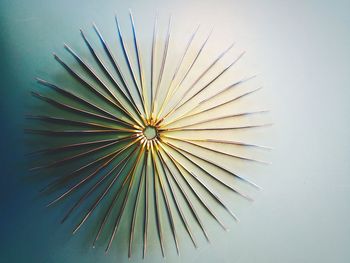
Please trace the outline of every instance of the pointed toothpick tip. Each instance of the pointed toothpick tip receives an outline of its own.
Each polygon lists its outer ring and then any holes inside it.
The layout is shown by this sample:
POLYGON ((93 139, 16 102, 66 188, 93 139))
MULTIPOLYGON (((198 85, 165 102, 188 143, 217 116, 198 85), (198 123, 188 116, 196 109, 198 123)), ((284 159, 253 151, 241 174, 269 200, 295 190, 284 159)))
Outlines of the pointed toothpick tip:
POLYGON ((214 26, 212 26, 209 32, 208 37, 209 38, 212 34, 214 30, 214 26))
POLYGON ((35 80, 40 83, 43 83, 44 81, 44 80, 38 77, 35 77, 35 80))
POLYGON ((28 169, 28 171, 32 172, 35 171, 39 170, 43 167, 38 166, 37 167, 33 167, 28 169))
POLYGON ((259 191, 263 190, 263 188, 258 185, 254 184, 254 187, 259 191))

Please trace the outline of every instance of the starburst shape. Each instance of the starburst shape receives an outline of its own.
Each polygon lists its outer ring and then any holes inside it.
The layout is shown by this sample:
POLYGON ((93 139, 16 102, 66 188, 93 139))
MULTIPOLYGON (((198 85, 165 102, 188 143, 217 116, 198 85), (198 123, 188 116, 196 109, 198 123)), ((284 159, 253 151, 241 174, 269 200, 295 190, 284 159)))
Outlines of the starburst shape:
POLYGON ((253 77, 242 79, 223 88, 208 92, 224 74, 240 60, 243 52, 217 74, 211 74, 211 69, 233 48, 232 44, 216 57, 195 79, 189 86, 185 83, 202 54, 211 34, 210 32, 199 47, 195 47, 194 43, 199 27, 191 34, 168 84, 164 79, 165 70, 170 50, 169 45, 171 38, 171 16, 163 47, 160 52, 157 19, 154 25, 152 46, 149 84, 144 73, 147 68, 142 58, 133 16, 130 11, 133 50, 129 48, 116 16, 117 35, 126 67, 123 67, 95 24, 93 27, 102 46, 104 57, 96 49, 85 33, 81 29, 81 35, 94 61, 94 66, 67 45, 64 46, 77 62, 81 70, 77 70, 54 53, 55 58, 74 79, 78 81, 86 96, 38 78, 39 83, 53 90, 56 96, 50 96, 37 92, 31 94, 62 112, 65 116, 41 115, 27 115, 28 118, 56 125, 53 129, 27 129, 28 132, 55 138, 62 136, 76 142, 41 149, 33 153, 47 155, 64 154, 63 158, 32 168, 31 170, 54 168, 72 163, 80 165, 72 171, 62 173, 43 190, 47 191, 61 185, 69 186, 66 190, 47 205, 50 206, 77 193, 81 195, 63 217, 62 222, 92 197, 92 201, 72 233, 76 233, 94 213, 99 213, 100 220, 93 245, 99 240, 103 231, 107 231, 108 239, 106 251, 110 249, 120 227, 120 223, 127 207, 132 208, 129 223, 129 258, 131 255, 138 215, 142 217, 143 257, 146 253, 150 220, 150 204, 154 207, 156 226, 162 253, 164 257, 164 223, 160 211, 165 211, 175 244, 177 252, 179 252, 178 226, 174 219, 177 215, 196 248, 197 244, 189 219, 199 226, 205 237, 209 240, 207 232, 194 202, 198 204, 225 229, 228 229, 208 204, 209 197, 225 209, 234 219, 238 220, 236 216, 203 177, 210 177, 214 183, 229 189, 245 199, 252 200, 249 196, 210 171, 209 166, 259 189, 256 184, 211 159, 211 155, 223 156, 245 161, 263 162, 255 159, 219 150, 217 145, 234 145, 240 147, 267 148, 259 145, 220 138, 220 132, 227 130, 245 130, 269 125, 264 124, 236 126, 206 127, 210 123, 224 121, 265 112, 265 110, 222 115, 215 118, 205 117, 198 120, 197 116, 210 116, 210 112, 217 110, 231 103, 242 99, 259 90, 247 91, 235 97, 228 96, 230 90, 248 81, 253 77), (197 137, 185 137, 189 132, 193 134, 204 132, 215 132, 217 139, 197 137), (184 206, 192 212, 191 220, 184 211, 184 206), (97 208, 106 202, 105 211, 97 208), (202 85, 203 79, 209 76, 209 81, 202 85), (79 127, 75 129, 64 129, 68 126, 79 127), (195 56, 188 56, 192 48, 195 56), (205 157, 197 152, 205 152, 205 157), (83 160, 90 158, 88 162, 83 160))

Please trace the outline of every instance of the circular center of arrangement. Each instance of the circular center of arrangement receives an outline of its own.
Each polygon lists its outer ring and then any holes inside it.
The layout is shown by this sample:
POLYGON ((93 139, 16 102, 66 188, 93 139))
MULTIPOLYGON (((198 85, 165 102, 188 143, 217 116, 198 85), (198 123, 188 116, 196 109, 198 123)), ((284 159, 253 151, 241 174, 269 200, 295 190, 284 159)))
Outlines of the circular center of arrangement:
POLYGON ((152 126, 146 126, 144 130, 143 131, 143 135, 149 140, 151 140, 157 137, 157 135, 158 131, 157 131, 156 127, 152 126))

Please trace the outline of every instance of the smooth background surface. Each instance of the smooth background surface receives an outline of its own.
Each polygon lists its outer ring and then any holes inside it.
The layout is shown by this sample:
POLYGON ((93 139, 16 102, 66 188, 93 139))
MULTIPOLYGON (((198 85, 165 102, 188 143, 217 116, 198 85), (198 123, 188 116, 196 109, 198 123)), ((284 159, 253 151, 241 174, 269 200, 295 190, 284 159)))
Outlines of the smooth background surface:
MULTIPOLYGON (((116 11, 127 21, 128 7, 132 8, 137 19, 151 32, 155 9, 159 11, 165 24, 166 18, 171 12, 174 16, 177 32, 185 27, 187 34, 197 23, 203 23, 204 27, 215 26, 219 46, 227 45, 232 40, 236 41, 238 50, 246 50, 248 54, 245 59, 249 70, 259 74, 259 82, 265 89, 263 95, 272 111, 274 126, 263 142, 273 146, 274 150, 266 155, 273 165, 262 167, 247 168, 256 182, 265 189, 256 195, 256 201, 251 204, 239 204, 240 224, 228 220, 231 231, 227 234, 213 223, 208 228, 213 241, 209 245, 201 238, 199 250, 183 246, 181 256, 177 256, 172 246, 167 247, 166 262, 348 262, 350 257, 349 247, 350 239, 349 211, 350 189, 350 144, 349 140, 350 122, 348 115, 350 111, 350 18, 348 13, 350 6, 348 1, 113 1, 43 1, 3 0, 0 5, 1 37, 1 152, 0 233, 0 262, 116 262, 128 262, 126 254, 115 252, 105 256, 102 247, 93 250, 84 240, 84 234, 73 236, 69 233, 71 225, 60 225, 58 219, 61 211, 45 209, 46 200, 37 197, 38 186, 26 182, 26 164, 24 156, 23 117, 30 100, 29 91, 38 88, 33 77, 38 76, 48 77, 55 73, 58 67, 51 57, 51 52, 63 53, 62 42, 79 43, 79 27, 90 29, 92 20, 107 30, 114 30, 113 16, 116 11)), ((164 262, 155 244, 143 262, 164 262)), ((142 262, 140 253, 135 252, 132 262, 142 262)))

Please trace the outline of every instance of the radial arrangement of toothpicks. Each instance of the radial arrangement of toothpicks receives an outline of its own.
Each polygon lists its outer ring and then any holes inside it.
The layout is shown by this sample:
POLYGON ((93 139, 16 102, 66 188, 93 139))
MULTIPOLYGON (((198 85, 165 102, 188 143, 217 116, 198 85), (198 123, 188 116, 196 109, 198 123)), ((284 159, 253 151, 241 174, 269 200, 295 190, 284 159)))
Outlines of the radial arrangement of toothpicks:
POLYGON ((223 139, 221 132, 234 130, 241 131, 254 129, 269 125, 270 123, 228 126, 236 119, 264 113, 268 110, 228 113, 222 111, 222 117, 210 117, 209 113, 242 100, 259 89, 245 91, 237 96, 231 96, 231 90, 251 80, 254 76, 236 81, 224 87, 215 86, 219 79, 242 58, 244 52, 214 75, 212 71, 231 49, 232 44, 214 58, 209 65, 188 84, 188 80, 200 58, 206 56, 204 51, 210 39, 211 31, 200 45, 193 44, 199 30, 199 25, 187 40, 182 55, 177 57, 177 65, 167 86, 163 80, 171 52, 172 32, 172 20, 170 16, 164 41, 160 41, 157 15, 154 24, 150 63, 143 61, 133 16, 131 12, 132 42, 128 43, 116 16, 116 37, 122 56, 115 55, 95 23, 93 28, 100 43, 99 48, 90 40, 85 32, 81 30, 82 39, 90 52, 89 59, 80 55, 65 43, 65 48, 77 63, 73 66, 54 53, 54 57, 65 70, 84 90, 83 94, 39 78, 36 80, 44 87, 50 89, 51 95, 33 90, 32 95, 63 114, 59 116, 47 115, 28 115, 27 119, 36 120, 53 129, 27 129, 26 131, 55 140, 62 137, 70 141, 57 146, 36 150, 33 154, 43 156, 60 156, 49 162, 35 166, 31 170, 57 169, 78 164, 75 169, 63 172, 41 191, 49 191, 63 185, 67 187, 48 206, 73 197, 76 193, 79 197, 63 217, 62 222, 87 203, 86 210, 74 229, 75 234, 97 212, 99 220, 93 245, 99 243, 102 234, 107 235, 106 253, 117 236, 123 216, 128 220, 128 235, 122 237, 129 245, 128 254, 131 258, 136 229, 142 229, 143 257, 146 253, 149 240, 150 223, 156 226, 156 235, 164 257, 165 235, 171 234, 178 254, 179 248, 178 228, 183 228, 197 248, 197 243, 193 229, 193 223, 199 227, 208 241, 208 235, 202 219, 203 215, 196 210, 200 206, 226 230, 225 225, 208 203, 209 199, 223 208, 237 221, 236 216, 204 177, 209 177, 213 182, 228 189, 244 199, 251 200, 250 196, 212 172, 209 166, 233 179, 258 189, 257 185, 221 163, 213 160, 212 156, 220 156, 248 162, 266 162, 240 154, 228 153, 217 146, 232 145, 243 148, 268 149, 268 147, 241 141, 223 139), (201 136, 185 136, 189 133, 212 134, 206 139, 201 136), (223 126, 212 126, 219 121, 227 124, 223 126), (125 215, 126 210, 133 211, 129 216, 125 215), (149 78, 145 73, 146 69, 151 73, 149 78), (196 54, 189 58, 189 52, 196 54), (199 121, 196 116, 204 116, 199 121), (184 209, 191 212, 189 216, 184 209))

